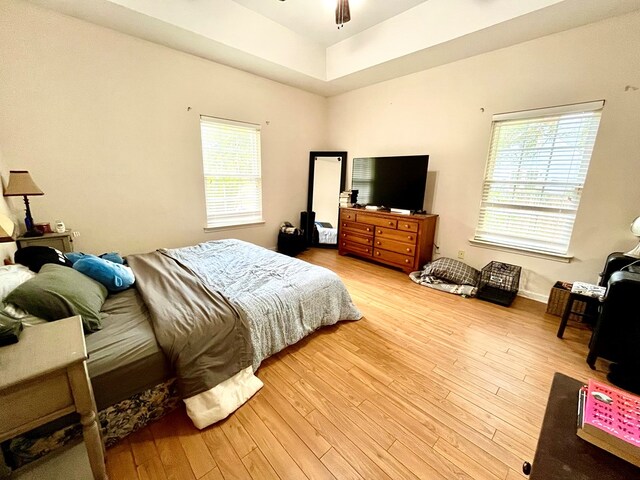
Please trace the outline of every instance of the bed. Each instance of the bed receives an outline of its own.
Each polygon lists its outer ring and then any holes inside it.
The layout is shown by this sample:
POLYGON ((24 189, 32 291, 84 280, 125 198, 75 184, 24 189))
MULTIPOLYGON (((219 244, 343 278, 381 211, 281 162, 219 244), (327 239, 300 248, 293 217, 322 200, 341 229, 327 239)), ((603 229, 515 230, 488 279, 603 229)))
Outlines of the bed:
MULTIPOLYGON (((329 270, 238 240, 219 240, 179 249, 168 249, 126 257, 136 276, 136 287, 108 297, 103 307, 102 330, 85 336, 89 355, 88 367, 93 386, 105 443, 109 445, 165 414, 183 401, 195 425, 203 428, 227 416, 263 385, 253 374, 264 359, 294 343, 321 327, 343 320, 358 320, 361 316, 338 276, 329 270), (212 326, 225 332, 222 339, 217 332, 207 331, 212 326), (223 351, 220 345, 229 345, 233 352, 223 351), (208 337, 218 338, 209 346, 208 337)), ((10 450, 14 466, 26 463, 63 444, 81 432, 72 417, 11 441, 5 450, 10 450)))

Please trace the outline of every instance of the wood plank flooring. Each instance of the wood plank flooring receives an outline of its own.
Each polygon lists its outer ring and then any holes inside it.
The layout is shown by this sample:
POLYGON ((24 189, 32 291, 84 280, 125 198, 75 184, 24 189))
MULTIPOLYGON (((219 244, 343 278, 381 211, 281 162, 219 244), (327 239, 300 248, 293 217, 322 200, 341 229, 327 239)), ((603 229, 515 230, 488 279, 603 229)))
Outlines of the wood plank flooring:
POLYGON ((226 420, 204 430, 195 430, 182 408, 133 435, 107 451, 107 469, 111 480, 176 479, 437 479, 510 480, 523 477, 520 470, 523 460, 532 460, 553 374, 556 370, 584 381, 591 375, 604 380, 604 363, 593 373, 585 363, 589 331, 571 323, 562 341, 555 336, 560 318, 544 314, 545 305, 518 297, 510 308, 439 292, 412 283, 404 273, 348 257, 338 257, 336 250, 312 249, 299 257, 339 273, 365 318, 325 328, 263 363, 257 373, 266 386, 226 420))

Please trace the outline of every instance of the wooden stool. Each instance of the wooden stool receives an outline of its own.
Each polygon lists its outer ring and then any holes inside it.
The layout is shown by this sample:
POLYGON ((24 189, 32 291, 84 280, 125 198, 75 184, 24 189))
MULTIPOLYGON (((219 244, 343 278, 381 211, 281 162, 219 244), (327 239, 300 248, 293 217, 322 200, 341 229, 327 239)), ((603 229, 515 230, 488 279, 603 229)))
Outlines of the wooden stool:
POLYGON ((595 309, 600 303, 599 299, 594 297, 577 293, 570 293, 559 327, 557 334, 557 338, 562 338, 570 315, 572 314, 582 317, 591 318, 595 317, 590 312, 595 309), (584 313, 573 312, 573 305, 576 300, 581 301, 586 303, 586 305, 584 313))

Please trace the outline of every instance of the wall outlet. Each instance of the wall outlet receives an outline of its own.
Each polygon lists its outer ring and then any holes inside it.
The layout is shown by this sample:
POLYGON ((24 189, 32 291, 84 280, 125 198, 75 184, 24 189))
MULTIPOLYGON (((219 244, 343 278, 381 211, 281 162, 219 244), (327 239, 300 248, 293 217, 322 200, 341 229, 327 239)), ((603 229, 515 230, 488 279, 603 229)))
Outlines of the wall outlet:
POLYGON ((465 251, 463 250, 459 250, 457 256, 457 257, 459 260, 463 260, 465 256, 465 251))
POLYGON ((80 237, 80 232, 78 231, 72 231, 72 236, 73 238, 77 238, 80 237))

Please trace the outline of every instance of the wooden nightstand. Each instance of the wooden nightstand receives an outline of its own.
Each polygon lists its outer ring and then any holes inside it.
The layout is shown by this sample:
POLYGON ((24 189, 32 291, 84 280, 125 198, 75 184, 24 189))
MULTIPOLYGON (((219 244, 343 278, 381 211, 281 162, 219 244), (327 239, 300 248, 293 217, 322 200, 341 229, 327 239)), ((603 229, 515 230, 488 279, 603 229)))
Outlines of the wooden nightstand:
POLYGON ((73 242, 71 232, 65 232, 63 233, 48 233, 38 237, 27 237, 21 236, 17 238, 18 248, 23 248, 29 246, 47 246, 55 248, 64 253, 73 252, 73 242))
POLYGON ((97 412, 86 364, 87 355, 80 315, 49 323, 25 328, 18 343, 0 348, 0 366, 2 373, 0 377, 0 443, 69 413, 76 412, 80 413, 84 439, 94 479, 107 479, 104 460, 104 449, 97 421, 97 412))

